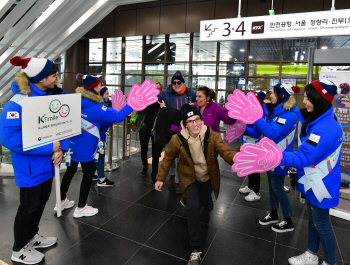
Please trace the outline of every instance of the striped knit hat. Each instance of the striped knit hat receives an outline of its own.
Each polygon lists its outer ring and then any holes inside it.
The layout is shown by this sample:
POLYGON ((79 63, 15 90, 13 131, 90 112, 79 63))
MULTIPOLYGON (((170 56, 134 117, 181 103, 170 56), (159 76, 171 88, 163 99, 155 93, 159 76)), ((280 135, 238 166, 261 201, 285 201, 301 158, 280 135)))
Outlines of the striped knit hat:
POLYGON ((300 88, 297 86, 293 86, 292 84, 286 83, 278 83, 276 86, 282 93, 286 98, 288 98, 292 95, 300 93, 300 88))
POLYGON ((98 84, 102 83, 101 79, 96 76, 88 75, 84 75, 79 73, 76 75, 76 79, 79 81, 83 81, 82 82, 84 89, 89 90, 91 90, 98 86, 98 84))
POLYGON ((10 61, 11 64, 15 66, 20 66, 22 67, 22 71, 25 72, 30 82, 34 83, 38 83, 43 79, 47 77, 52 68, 54 63, 51 60, 43 58, 36 57, 23 59, 19 56, 14 56, 10 61))
POLYGON ((317 91, 323 98, 330 102, 332 102, 335 95, 337 94, 341 94, 341 88, 339 87, 333 82, 329 80, 324 79, 322 80, 317 80, 310 83, 317 91))

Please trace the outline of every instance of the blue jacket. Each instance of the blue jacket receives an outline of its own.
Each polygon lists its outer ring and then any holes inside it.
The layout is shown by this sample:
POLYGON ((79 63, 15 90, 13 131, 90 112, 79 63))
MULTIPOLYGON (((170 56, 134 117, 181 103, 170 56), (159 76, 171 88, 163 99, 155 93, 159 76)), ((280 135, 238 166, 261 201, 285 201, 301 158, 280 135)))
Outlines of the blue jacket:
MULTIPOLYGON (((330 159, 332 153, 336 151, 338 147, 342 144, 342 140, 343 134, 342 129, 333 112, 333 106, 327 112, 307 126, 306 131, 307 136, 300 135, 301 144, 295 152, 283 152, 283 158, 281 164, 289 167, 293 167, 297 168, 298 174, 298 181, 305 175, 304 168, 316 165, 327 158, 330 159)), ((339 193, 341 180, 340 163, 341 155, 340 155, 333 169, 328 167, 328 171, 331 170, 322 180, 327 190, 332 198, 324 198, 320 203, 317 199, 312 188, 307 191, 305 191, 304 185, 298 182, 297 189, 303 194, 308 202, 317 207, 324 209, 328 209, 337 206, 339 202, 339 193)), ((297 115, 302 124, 304 120, 300 112, 297 115)))
MULTIPOLYGON (((297 117, 296 113, 298 109, 295 105, 295 97, 291 97, 288 99, 281 103, 273 109, 272 115, 268 118, 268 109, 266 104, 263 104, 264 113, 262 118, 258 120, 254 123, 253 129, 256 130, 256 136, 262 135, 272 140, 277 144, 283 141, 287 146, 286 151, 293 151, 294 141, 294 137, 292 141, 288 140, 287 136, 293 132, 296 127, 297 117)), ((277 167, 274 171, 275 174, 280 175, 288 175, 289 167, 277 167)))
POLYGON ((259 142, 262 137, 261 133, 259 136, 259 130, 253 127, 256 125, 252 124, 246 124, 246 130, 244 134, 240 137, 240 143, 244 144, 245 143, 254 143, 254 144, 259 142))
MULTIPOLYGON (((125 119, 132 111, 132 108, 128 105, 121 109, 119 112, 110 107, 103 103, 101 96, 97 95, 90 91, 86 90, 82 87, 77 87, 76 92, 82 94, 81 110, 82 119, 84 119, 92 124, 92 126, 97 127, 101 136, 101 125, 104 123, 119 123, 125 119)), ((94 160, 94 155, 98 145, 99 138, 88 132, 90 130, 87 128, 82 128, 82 134, 71 138, 70 145, 71 150, 73 153, 71 159, 77 162, 88 162, 94 160)))
MULTIPOLYGON (((158 96, 158 102, 162 102, 163 99, 165 104, 169 104, 175 108, 175 109, 180 110, 182 105, 185 104, 189 103, 187 92, 187 87, 186 90, 183 94, 178 94, 172 89, 172 85, 169 85, 166 89, 160 92, 158 96)), ((192 103, 196 103, 196 94, 191 88, 191 101, 192 103)))
MULTIPOLYGON (((30 88, 24 87, 18 87, 17 83, 13 82, 11 86, 14 96, 11 100, 6 103, 0 116, 0 140, 1 144, 10 150, 16 185, 20 187, 33 187, 38 185, 53 177, 55 173, 54 165, 51 159, 53 152, 53 143, 26 151, 23 151, 22 134, 22 102, 21 97, 25 96, 32 97, 45 96, 48 94, 42 91, 30 82, 29 83, 30 88), (17 118, 7 119, 7 112, 19 112, 19 117, 17 118)), ((61 149, 65 151, 68 149, 69 139, 61 141, 61 149)))

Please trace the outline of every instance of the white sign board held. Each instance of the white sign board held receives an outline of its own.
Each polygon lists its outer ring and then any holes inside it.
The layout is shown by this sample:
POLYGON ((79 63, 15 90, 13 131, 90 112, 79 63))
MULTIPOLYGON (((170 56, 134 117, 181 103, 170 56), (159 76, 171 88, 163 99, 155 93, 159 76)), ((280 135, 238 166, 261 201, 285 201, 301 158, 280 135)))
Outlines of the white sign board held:
POLYGON ((58 141, 72 137, 81 133, 81 93, 77 94, 61 95, 35 97, 27 97, 22 99, 22 105, 23 151, 25 151, 58 141))
POLYGON ((350 35, 350 9, 343 9, 343 10, 300 13, 266 16, 250 17, 234 18, 211 20, 205 20, 200 22, 200 41, 214 41, 237 40, 268 39, 273 38, 277 39, 282 38, 305 37, 331 36, 342 35, 350 35))

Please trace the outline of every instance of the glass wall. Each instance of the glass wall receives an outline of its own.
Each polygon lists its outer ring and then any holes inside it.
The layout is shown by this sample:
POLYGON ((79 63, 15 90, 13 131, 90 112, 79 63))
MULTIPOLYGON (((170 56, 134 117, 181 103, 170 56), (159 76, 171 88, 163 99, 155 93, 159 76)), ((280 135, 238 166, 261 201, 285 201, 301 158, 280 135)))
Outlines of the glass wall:
MULTIPOLYGON (((126 95, 134 83, 148 79, 162 82, 164 86, 171 84, 171 78, 176 71, 180 70, 184 77, 186 86, 190 87, 195 90, 200 85, 205 85, 217 91, 219 104, 225 104, 228 96, 236 89, 246 91, 272 89, 274 85, 280 82, 292 83, 301 87, 302 93, 306 83, 308 50, 310 46, 326 49, 335 49, 350 48, 350 37, 305 38, 240 41, 200 42, 199 32, 151 36, 135 36, 122 38, 90 39, 89 44, 90 49, 88 66, 91 74, 101 74, 112 93, 116 89, 122 89, 126 95)), ((325 67, 314 67, 314 79, 318 78, 318 72, 325 67)), ((342 70, 350 67, 327 67, 328 70, 342 70)), ((297 99, 298 105, 302 106, 302 95, 298 95, 297 99)))

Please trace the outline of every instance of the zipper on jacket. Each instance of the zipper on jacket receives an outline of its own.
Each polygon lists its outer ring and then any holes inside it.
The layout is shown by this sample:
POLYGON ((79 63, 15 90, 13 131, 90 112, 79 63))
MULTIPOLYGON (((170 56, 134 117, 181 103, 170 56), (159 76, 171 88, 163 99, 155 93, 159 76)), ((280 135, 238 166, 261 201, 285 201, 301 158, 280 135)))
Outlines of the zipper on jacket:
POLYGON ((31 176, 31 166, 30 159, 28 159, 29 165, 29 172, 31 176))
POLYGON ((179 104, 178 99, 176 99, 177 103, 177 110, 179 110, 179 104))

